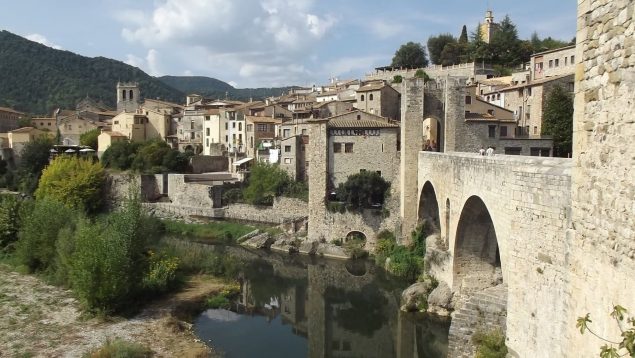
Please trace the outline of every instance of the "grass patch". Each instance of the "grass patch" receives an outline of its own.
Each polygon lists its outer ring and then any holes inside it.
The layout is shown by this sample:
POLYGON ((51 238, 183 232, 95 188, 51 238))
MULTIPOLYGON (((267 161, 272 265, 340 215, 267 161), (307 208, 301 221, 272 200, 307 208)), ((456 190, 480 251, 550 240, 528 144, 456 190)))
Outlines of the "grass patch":
POLYGON ((230 309, 232 300, 233 300, 239 295, 240 291, 240 286, 230 286, 225 288, 220 292, 208 298, 205 303, 206 308, 211 309, 230 309))
POLYGON ((507 356, 508 350, 505 344, 505 336, 499 329, 488 332, 478 331, 472 335, 472 341, 477 347, 476 358, 503 358, 507 356))
POLYGON ((234 243, 236 239, 256 229, 255 227, 235 222, 220 221, 201 224, 192 224, 169 220, 164 220, 165 232, 170 235, 176 235, 199 239, 203 239, 207 242, 228 243, 234 243))
POLYGON ((119 339, 108 340, 104 345, 97 349, 89 352, 84 355, 84 358, 143 358, 152 356, 152 351, 148 348, 140 344, 119 339))

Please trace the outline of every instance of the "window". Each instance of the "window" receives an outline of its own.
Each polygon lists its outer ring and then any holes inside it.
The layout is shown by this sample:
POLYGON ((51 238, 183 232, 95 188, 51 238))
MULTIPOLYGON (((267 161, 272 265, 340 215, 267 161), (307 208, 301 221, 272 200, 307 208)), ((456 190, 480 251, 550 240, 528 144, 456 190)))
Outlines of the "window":
MULTIPOLYGON (((471 104, 472 102, 472 100, 471 95, 470 97, 469 95, 465 97, 465 104, 471 104)), ((489 97, 488 95, 488 99, 489 101, 489 97)))
POLYGON ((555 59, 555 62, 554 60, 555 67, 559 67, 559 59, 555 59))
POLYGON ((488 128, 488 137, 491 138, 495 138, 496 134, 496 125, 489 125, 488 128))
POLYGON ((124 102, 126 99, 126 90, 122 90, 122 95, 124 102))
POLYGON ((575 57, 573 54, 570 58, 570 63, 573 64, 575 63, 575 57))
POLYGON ((291 151, 291 147, 290 145, 286 145, 285 147, 285 151, 286 153, 290 153, 291 151))
POLYGON ((226 121, 225 126, 225 130, 228 130, 228 124, 226 121))
POLYGON ((284 158, 284 163, 287 164, 291 164, 291 158, 284 158))
POLYGON ((242 122, 239 122, 238 125, 238 130, 241 131, 242 131, 242 122))
POLYGON ((526 119, 529 120, 530 118, 531 105, 527 105, 527 110, 525 114, 526 119))
POLYGON ((567 66, 568 64, 568 57, 565 57, 564 60, 564 65, 567 66))
POLYGON ((345 153, 353 153, 353 143, 345 143, 345 153))
POLYGON ((534 134, 538 134, 538 127, 536 126, 534 126, 534 131, 533 132, 534 134))
POLYGON ((495 99, 500 100, 501 99, 501 95, 499 94, 496 95, 497 98, 495 99))
POLYGON ((210 136, 210 128, 206 128, 206 136, 210 136))
POLYGON ((365 99, 365 97, 362 93, 361 97, 361 101, 364 101, 365 99))
POLYGON ((257 131, 260 132, 266 132, 268 127, 267 124, 257 124, 257 131))
POLYGON ((549 60, 549 68, 553 68, 553 60, 549 60))
POLYGON ((501 126, 500 129, 500 137, 507 137, 508 133, 507 128, 507 126, 501 126))
POLYGON ((234 128, 235 130, 236 126, 236 122, 232 122, 232 128, 234 128))
POLYGON ((207 138, 206 141, 206 146, 209 147, 209 138, 207 138))
POLYGON ((49 121, 47 125, 50 126, 51 126, 51 123, 49 121))
POLYGON ((210 116, 205 116, 205 121, 209 121, 210 120, 210 116))
POLYGON ((361 119, 361 115, 358 114, 356 117, 357 120, 360 120, 361 119))
POLYGON ((505 155, 521 155, 521 148, 519 147, 505 147, 504 151, 505 155))
POLYGON ((530 96, 532 95, 532 89, 531 87, 527 87, 527 95, 530 96))
POLYGON ((518 90, 518 96, 521 97, 523 96, 523 90, 522 88, 518 90))
POLYGON ((228 140, 228 135, 226 135, 225 137, 225 141, 227 144, 228 140))
POLYGON ((487 113, 492 116, 494 116, 494 111, 493 109, 489 109, 488 111, 487 109, 487 113))
POLYGON ((119 121, 114 121, 114 124, 119 124, 119 121))
POLYGON ((333 152, 336 153, 341 153, 341 143, 333 143, 333 152))
POLYGON ((283 137, 285 137, 285 138, 290 136, 290 129, 283 129, 283 137))
POLYGON ((371 94, 373 93, 369 94, 369 101, 372 101, 374 98, 373 94, 371 94))

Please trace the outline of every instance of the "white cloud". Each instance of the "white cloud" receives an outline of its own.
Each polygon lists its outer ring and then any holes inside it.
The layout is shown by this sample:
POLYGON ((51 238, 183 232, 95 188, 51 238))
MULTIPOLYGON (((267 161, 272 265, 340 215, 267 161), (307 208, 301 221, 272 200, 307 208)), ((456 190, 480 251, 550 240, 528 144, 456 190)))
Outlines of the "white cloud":
POLYGON ((398 22, 387 22, 383 20, 374 20, 368 24, 368 25, 373 33, 380 38, 384 39, 398 35, 402 33, 406 30, 406 27, 402 24, 398 22))
POLYGON ((322 14, 314 8, 315 0, 166 0, 156 3, 153 11, 144 24, 137 20, 144 16, 131 10, 116 18, 123 23, 122 37, 133 44, 141 44, 148 52, 145 61, 145 67, 151 73, 162 73, 157 61, 177 62, 195 72, 224 72, 226 77, 238 75, 241 83, 252 85, 278 85, 289 84, 297 80, 305 82, 309 74, 302 64, 314 55, 318 43, 325 40, 337 22, 336 18, 328 14, 322 14))
POLYGON ((145 63, 144 59, 141 58, 132 54, 127 54, 126 56, 126 60, 124 60, 125 63, 132 66, 140 68, 145 67, 145 63))
POLYGON ((51 48, 60 50, 64 48, 51 42, 44 36, 40 34, 36 33, 32 33, 34 34, 29 34, 25 36, 24 37, 32 41, 37 42, 46 46, 51 47, 51 48))
POLYGON ((370 56, 350 57, 343 57, 332 61, 326 62, 323 66, 322 72, 330 77, 344 75, 356 71, 368 71, 380 64, 385 63, 386 59, 384 55, 368 55, 370 56))
POLYGON ((143 70, 149 74, 153 76, 162 76, 161 66, 159 62, 159 53, 155 49, 151 49, 146 54, 145 59, 132 54, 127 54, 124 62, 132 66, 137 67, 143 70))

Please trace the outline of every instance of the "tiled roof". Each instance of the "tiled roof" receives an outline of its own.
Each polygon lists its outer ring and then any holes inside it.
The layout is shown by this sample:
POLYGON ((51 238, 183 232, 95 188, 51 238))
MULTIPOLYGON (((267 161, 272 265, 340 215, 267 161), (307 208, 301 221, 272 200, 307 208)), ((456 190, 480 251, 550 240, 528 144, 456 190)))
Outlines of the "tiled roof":
POLYGON ((15 110, 11 108, 4 107, 0 107, 0 111, 4 112, 8 112, 18 114, 23 114, 23 112, 20 112, 15 110))
POLYGON ((359 111, 350 112, 331 117, 328 120, 328 127, 331 128, 398 128, 399 125, 385 118, 368 113, 363 112, 358 110, 359 111), (356 119, 359 114, 360 119, 356 119))
POLYGON ((466 113, 465 118, 466 120, 485 121, 494 121, 507 122, 511 122, 515 123, 515 119, 500 119, 495 116, 488 113, 473 113, 469 112, 471 113, 466 113))
POLYGON ((38 130, 36 128, 32 127, 23 127, 21 128, 20 128, 10 131, 12 133, 28 133, 34 130, 38 130))
POLYGON ((246 121, 254 123, 266 123, 281 124, 282 120, 278 118, 274 118, 261 116, 245 116, 246 121))

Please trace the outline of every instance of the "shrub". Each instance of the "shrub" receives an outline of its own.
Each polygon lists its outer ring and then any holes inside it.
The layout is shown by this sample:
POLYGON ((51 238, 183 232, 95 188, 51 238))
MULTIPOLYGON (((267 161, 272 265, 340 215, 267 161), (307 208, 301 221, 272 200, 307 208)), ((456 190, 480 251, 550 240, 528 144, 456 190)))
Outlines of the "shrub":
POLYGON ((84 355, 85 358, 144 358, 152 356, 152 351, 148 348, 140 344, 126 341, 121 339, 117 339, 113 340, 107 340, 106 343, 97 349, 91 351, 84 355))
POLYGON ((366 257, 369 253, 364 249, 365 245, 365 240, 361 238, 355 237, 347 240, 343 245, 345 251, 351 258, 356 259, 366 257))
POLYGON ((282 195, 285 189, 291 180, 286 172, 277 166, 265 163, 257 163, 252 167, 247 186, 243 192, 244 199, 248 203, 258 205, 272 205, 275 197, 282 195))
POLYGON ((404 78, 400 75, 395 75, 393 78, 392 84, 393 83, 402 83, 403 79, 404 78))
POLYGON ((410 281, 415 281, 421 271, 423 259, 415 256, 407 247, 397 245, 389 256, 390 260, 389 271, 396 276, 402 277, 410 281))
POLYGON ((296 198, 308 202, 308 197, 309 191, 307 183, 302 181, 289 181, 284 191, 283 196, 292 198, 296 198))
POLYGON ((340 183, 336 191, 337 200, 344 202, 348 208, 355 209, 371 208, 375 205, 382 205, 389 192, 390 183, 384 180, 381 175, 375 172, 365 171, 349 176, 345 183, 340 183))
POLYGON ((44 171, 40 180, 39 186, 35 194, 38 200, 44 199, 57 201, 72 209, 78 209, 87 212, 94 212, 101 208, 103 201, 103 189, 106 177, 103 167, 97 162, 91 160, 76 157, 58 156, 51 163, 44 171))
POLYGON ((101 161, 104 167, 117 169, 120 170, 126 170, 130 168, 138 150, 140 143, 136 142, 119 141, 112 144, 102 155, 101 161))
POLYGON ((472 335, 472 341, 477 347, 476 358, 503 358, 507 356, 508 350, 505 344, 505 335, 499 330, 495 330, 488 332, 478 331, 472 335))
POLYGON ((210 309, 228 309, 231 307, 231 303, 229 299, 221 294, 217 294, 207 299, 206 302, 205 306, 210 309))
POLYGON ((43 169, 49 164, 50 150, 53 146, 53 143, 51 139, 42 137, 26 144, 23 148, 20 154, 21 159, 19 164, 17 176, 19 179, 19 187, 20 191, 30 194, 36 190, 39 178, 43 169))
POLYGON ((146 261, 144 255, 146 238, 143 234, 147 231, 143 223, 140 204, 138 200, 129 200, 121 212, 114 213, 94 223, 86 219, 80 220, 75 237, 75 248, 71 276, 71 283, 74 290, 88 310, 105 313, 120 311, 130 307, 134 297, 140 292, 144 275, 146 271, 146 261))
POLYGON ((11 195, 0 196, 0 251, 4 250, 8 248, 10 249, 12 245, 17 239, 21 223, 19 214, 22 201, 15 196, 11 195))
POLYGON ((387 257, 389 257, 394 250, 396 245, 396 240, 395 235, 391 232, 387 230, 383 230, 377 234, 377 243, 375 249, 375 259, 377 264, 383 266, 385 262, 387 257))
POLYGON ((95 150, 99 149, 98 148, 98 137, 101 133, 101 129, 100 128, 96 128, 92 130, 91 130, 80 135, 80 144, 86 146, 88 146, 95 150))
POLYGON ((430 79, 430 78, 426 72, 422 69, 418 69, 415 73, 414 77, 416 78, 420 78, 424 79, 424 83, 429 81, 430 79))
POLYGON ((179 264, 179 259, 173 256, 167 255, 164 253, 156 253, 153 251, 148 251, 148 266, 147 271, 143 279, 143 285, 146 290, 153 293, 162 293, 166 292, 173 287, 176 282, 177 275, 176 274, 179 264))
POLYGON ((18 262, 26 266, 30 272, 49 270, 54 262, 56 255, 56 244, 60 230, 72 224, 77 215, 74 211, 57 202, 46 200, 38 200, 35 204, 33 210, 26 212, 22 222, 24 223, 19 233, 19 238, 16 244, 16 254, 18 262))
POLYGON ((243 201, 243 194, 241 189, 237 188, 233 188, 224 192, 223 195, 222 199, 225 204, 228 204, 239 203, 243 201))

